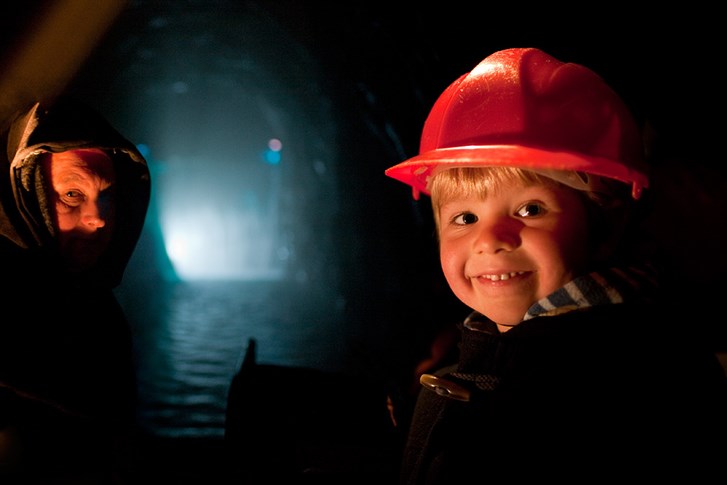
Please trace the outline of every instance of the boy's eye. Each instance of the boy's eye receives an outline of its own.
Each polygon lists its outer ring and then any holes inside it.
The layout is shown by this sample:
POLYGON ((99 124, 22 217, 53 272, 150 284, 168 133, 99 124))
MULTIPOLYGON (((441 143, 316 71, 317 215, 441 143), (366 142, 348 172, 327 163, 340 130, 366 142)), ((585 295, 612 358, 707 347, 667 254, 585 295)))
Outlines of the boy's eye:
POLYGON ((534 202, 528 202, 520 207, 516 212, 517 215, 521 217, 533 217, 541 215, 546 211, 541 204, 534 202))
POLYGON ((478 221, 478 217, 473 213, 465 212, 467 213, 462 213, 458 215, 453 219, 453 223, 459 225, 464 225, 473 224, 478 221))

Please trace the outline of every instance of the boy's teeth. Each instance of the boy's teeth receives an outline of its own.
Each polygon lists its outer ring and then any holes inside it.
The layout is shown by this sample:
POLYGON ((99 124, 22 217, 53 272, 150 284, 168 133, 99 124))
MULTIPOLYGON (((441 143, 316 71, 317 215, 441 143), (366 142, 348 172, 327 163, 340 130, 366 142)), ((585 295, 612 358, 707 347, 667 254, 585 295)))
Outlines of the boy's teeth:
POLYGON ((483 275, 483 277, 492 281, 508 280, 509 279, 518 275, 523 274, 522 270, 515 272, 505 273, 498 275, 483 275))

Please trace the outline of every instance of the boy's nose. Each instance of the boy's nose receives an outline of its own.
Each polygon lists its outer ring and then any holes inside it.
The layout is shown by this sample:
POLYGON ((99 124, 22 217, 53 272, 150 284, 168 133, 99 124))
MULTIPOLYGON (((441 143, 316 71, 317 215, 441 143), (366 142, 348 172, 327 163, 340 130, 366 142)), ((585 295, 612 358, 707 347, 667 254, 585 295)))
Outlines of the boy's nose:
POLYGON ((491 220, 482 221, 475 244, 476 251, 479 253, 489 253, 493 254, 502 251, 511 251, 518 247, 521 243, 520 232, 522 224, 510 218, 502 217, 490 219, 491 220))

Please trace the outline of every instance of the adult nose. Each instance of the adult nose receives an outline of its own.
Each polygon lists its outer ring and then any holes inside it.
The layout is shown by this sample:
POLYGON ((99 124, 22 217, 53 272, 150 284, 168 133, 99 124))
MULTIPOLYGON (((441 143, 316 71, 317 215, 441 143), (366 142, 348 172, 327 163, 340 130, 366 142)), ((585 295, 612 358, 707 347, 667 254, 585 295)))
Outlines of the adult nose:
POLYGON ((103 228, 106 224, 106 220, 108 211, 103 208, 98 202, 88 201, 83 205, 82 221, 83 225, 91 229, 98 229, 103 228))
POLYGON ((520 232, 523 226, 522 222, 505 215, 486 217, 484 220, 480 220, 480 225, 475 242, 475 249, 477 253, 494 254, 503 251, 511 251, 520 246, 521 242, 520 232))

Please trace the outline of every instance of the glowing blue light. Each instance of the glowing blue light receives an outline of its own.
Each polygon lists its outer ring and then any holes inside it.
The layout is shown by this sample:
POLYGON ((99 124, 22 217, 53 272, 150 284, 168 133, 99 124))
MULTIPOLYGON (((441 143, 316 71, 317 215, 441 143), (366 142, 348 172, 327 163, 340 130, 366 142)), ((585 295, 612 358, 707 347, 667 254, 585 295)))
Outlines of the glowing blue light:
POLYGON ((179 212, 170 210, 162 216, 162 224, 167 252, 179 277, 184 280, 225 280, 278 279, 283 277, 283 262, 277 253, 278 243, 275 232, 277 228, 270 226, 268 215, 255 208, 243 210, 208 203, 198 205, 179 212))
POLYGON ((266 150, 264 156, 266 163, 273 165, 276 165, 280 163, 281 157, 280 153, 270 150, 266 150))
POLYGON ((268 147, 265 151, 264 155, 264 159, 268 164, 275 165, 279 164, 281 160, 282 143, 278 138, 273 138, 268 141, 268 147))

